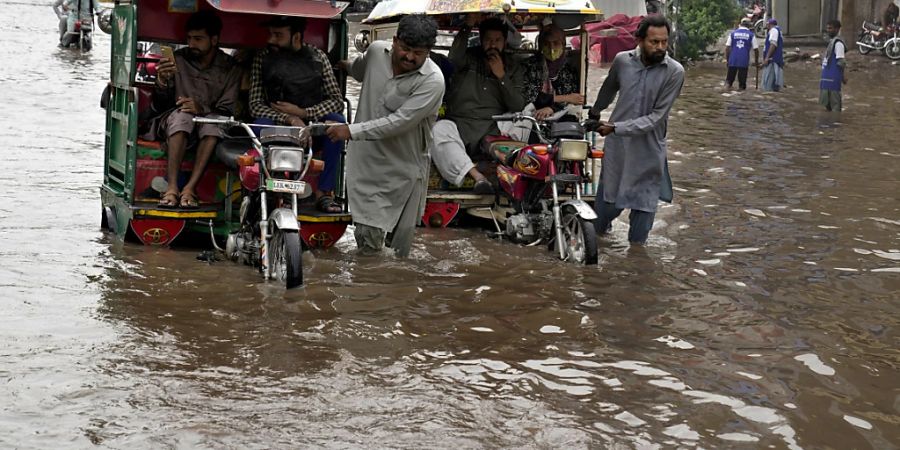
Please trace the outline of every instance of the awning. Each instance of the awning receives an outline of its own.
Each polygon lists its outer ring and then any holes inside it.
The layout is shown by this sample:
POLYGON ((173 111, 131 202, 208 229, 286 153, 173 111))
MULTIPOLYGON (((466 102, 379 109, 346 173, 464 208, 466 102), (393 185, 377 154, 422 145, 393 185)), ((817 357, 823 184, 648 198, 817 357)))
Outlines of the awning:
POLYGON ((363 23, 368 24, 383 23, 397 20, 404 15, 422 13, 429 15, 447 15, 467 13, 496 13, 529 14, 594 15, 601 14, 601 11, 595 8, 591 0, 420 0, 384 0, 378 3, 363 23))
POLYGON ((205 0, 212 6, 221 11, 237 13, 250 13, 272 15, 299 16, 303 17, 329 19, 339 15, 346 9, 349 3, 345 1, 317 0, 205 0))

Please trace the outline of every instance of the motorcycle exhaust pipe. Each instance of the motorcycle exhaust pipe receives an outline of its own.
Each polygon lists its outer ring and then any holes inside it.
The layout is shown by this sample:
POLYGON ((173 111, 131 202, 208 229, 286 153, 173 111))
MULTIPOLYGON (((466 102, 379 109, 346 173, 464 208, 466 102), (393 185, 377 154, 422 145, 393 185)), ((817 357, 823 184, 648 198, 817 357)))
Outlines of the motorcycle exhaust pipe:
POLYGON ((863 42, 859 42, 859 40, 856 44, 858 45, 856 46, 864 47, 872 50, 876 50, 877 48, 869 44, 863 42))

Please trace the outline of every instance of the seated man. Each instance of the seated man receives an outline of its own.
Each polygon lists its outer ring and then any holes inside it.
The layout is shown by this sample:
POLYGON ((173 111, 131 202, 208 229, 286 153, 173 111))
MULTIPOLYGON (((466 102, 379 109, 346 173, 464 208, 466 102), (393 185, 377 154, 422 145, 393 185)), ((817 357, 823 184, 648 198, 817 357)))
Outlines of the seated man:
POLYGON ((491 116, 514 111, 521 111, 526 104, 522 94, 523 77, 518 65, 514 64, 510 56, 505 54, 508 26, 498 18, 485 19, 479 26, 481 46, 469 49, 467 47, 470 30, 477 16, 470 15, 454 40, 449 55, 455 70, 450 88, 445 96, 446 112, 444 119, 437 122, 433 128, 434 146, 431 152, 432 159, 444 179, 458 186, 462 185, 465 176, 469 174, 475 181, 474 192, 481 194, 493 193, 493 187, 475 167, 469 155, 478 152, 482 140, 486 135, 499 135, 499 129, 491 116))
POLYGON ((154 108, 158 111, 166 111, 158 120, 159 126, 155 134, 166 137, 166 150, 168 155, 167 172, 168 186, 159 203, 160 207, 195 208, 199 206, 195 189, 222 132, 217 125, 192 123, 195 116, 217 115, 232 116, 237 101, 241 72, 233 63, 233 59, 217 47, 222 26, 221 20, 212 11, 200 11, 190 16, 185 26, 188 46, 174 52, 175 62, 163 57, 157 67, 156 87, 153 97, 154 108), (179 171, 189 139, 194 137, 199 138, 194 168, 188 181, 179 194, 178 183, 179 171))
MULTIPOLYGON (((268 47, 257 53, 251 68, 250 111, 257 125, 284 125, 302 127, 308 121, 323 121, 346 122, 341 113, 343 109, 343 97, 330 63, 324 52, 303 42, 303 35, 306 23, 303 18, 280 16, 266 22, 269 32, 268 47)), ((315 194, 317 208, 322 212, 339 213, 343 208, 334 201, 334 193, 343 145, 343 141, 333 142, 325 137, 318 137, 313 140, 313 148, 323 150, 325 166, 319 178, 315 194)))
POLYGON ((565 56, 565 35, 562 29, 553 24, 544 27, 539 34, 538 39, 539 54, 533 56, 525 65, 524 84, 524 95, 525 101, 534 105, 535 109, 534 117, 539 120, 543 120, 564 109, 570 104, 582 106, 585 100, 584 95, 579 93, 578 76, 577 68, 573 68, 565 56))

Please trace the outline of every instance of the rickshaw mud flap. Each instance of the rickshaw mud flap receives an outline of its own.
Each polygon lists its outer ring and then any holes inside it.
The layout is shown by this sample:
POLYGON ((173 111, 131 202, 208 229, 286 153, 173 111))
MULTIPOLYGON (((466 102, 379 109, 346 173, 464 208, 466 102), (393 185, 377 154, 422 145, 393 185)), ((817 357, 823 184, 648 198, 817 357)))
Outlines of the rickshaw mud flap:
POLYGON ((459 203, 451 202, 427 202, 422 219, 422 221, 427 228, 446 228, 458 214, 461 207, 459 203))
POLYGON ((274 224, 278 229, 283 230, 299 231, 300 227, 297 217, 294 215, 293 210, 286 208, 279 208, 270 213, 269 220, 270 224, 274 223, 274 224))
POLYGON ((330 223, 304 223, 301 227, 300 232, 300 236, 307 248, 314 249, 327 249, 333 246, 343 235, 349 223, 339 222, 334 222, 330 223))
POLYGON ((138 219, 136 218, 131 220, 130 225, 131 229, 134 234, 144 245, 159 246, 168 245, 178 237, 184 229, 186 224, 186 220, 158 219, 138 219))
POLYGON ((582 200, 569 200, 561 204, 561 209, 565 210, 568 206, 569 207, 573 208, 578 216, 579 217, 585 220, 594 220, 598 218, 597 214, 591 206, 586 202, 582 200))

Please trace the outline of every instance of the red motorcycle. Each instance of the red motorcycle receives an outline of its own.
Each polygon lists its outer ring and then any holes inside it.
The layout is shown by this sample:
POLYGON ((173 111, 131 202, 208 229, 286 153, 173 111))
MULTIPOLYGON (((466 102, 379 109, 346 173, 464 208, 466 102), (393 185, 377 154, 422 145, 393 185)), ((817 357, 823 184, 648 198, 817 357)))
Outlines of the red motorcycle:
POLYGON ((551 250, 555 248, 561 259, 581 264, 596 264, 598 257, 597 238, 593 221, 598 217, 592 207, 582 199, 582 185, 591 182, 586 172, 585 163, 590 157, 602 157, 602 152, 592 150, 590 142, 584 139, 586 127, 596 127, 596 121, 543 123, 521 113, 493 116, 495 121, 530 121, 544 143, 521 146, 511 145, 511 141, 493 141, 488 150, 498 162, 497 173, 499 184, 514 210, 505 220, 505 230, 497 230, 513 241, 531 245, 546 244, 551 250))

